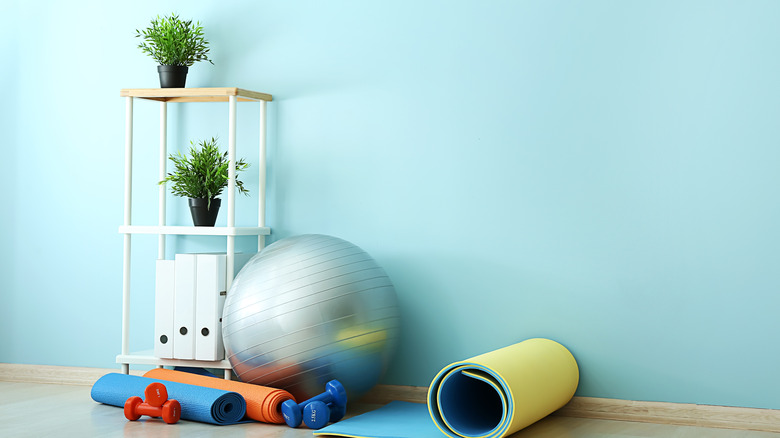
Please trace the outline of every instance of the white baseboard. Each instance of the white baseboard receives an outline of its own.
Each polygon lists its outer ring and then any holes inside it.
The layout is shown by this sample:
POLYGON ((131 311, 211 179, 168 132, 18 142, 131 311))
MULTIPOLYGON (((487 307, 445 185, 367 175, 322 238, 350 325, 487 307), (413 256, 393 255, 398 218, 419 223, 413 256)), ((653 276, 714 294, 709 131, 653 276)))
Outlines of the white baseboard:
MULTIPOLYGON (((562 416, 665 424, 774 432, 780 432, 780 410, 690 404, 623 400, 586 397, 574 397, 568 404, 553 414, 562 416)), ((0 381, 52 384, 91 385, 100 377, 111 372, 121 372, 117 369, 109 369, 13 364, 0 363, 0 381)), ((427 402, 427 387, 387 385, 378 385, 360 401, 367 403, 383 404, 396 400, 423 403, 427 402)), ((144 371, 130 371, 136 375, 142 375, 144 371)))

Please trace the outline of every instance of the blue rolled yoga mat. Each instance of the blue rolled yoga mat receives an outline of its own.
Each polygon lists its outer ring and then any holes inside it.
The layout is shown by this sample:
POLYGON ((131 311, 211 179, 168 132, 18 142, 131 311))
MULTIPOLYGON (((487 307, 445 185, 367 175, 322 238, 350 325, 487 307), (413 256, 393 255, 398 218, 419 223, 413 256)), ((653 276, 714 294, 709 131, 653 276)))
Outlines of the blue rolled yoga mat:
POLYGON ((541 419, 563 406, 573 397, 579 381, 579 371, 574 356, 562 345, 549 339, 535 338, 448 365, 439 372, 430 385, 428 395, 428 409, 432 419, 441 432, 451 438, 470 437, 503 438, 541 419))
POLYGON ((242 421, 246 412, 246 403, 243 397, 238 393, 216 389, 137 376, 115 373, 110 373, 97 380, 91 389, 91 397, 97 402, 123 408, 127 399, 134 396, 144 397, 144 391, 150 383, 159 382, 165 385, 170 399, 175 399, 181 404, 181 419, 221 425, 235 424, 242 421))
POLYGON ((314 432, 315 436, 333 436, 359 438, 408 438, 431 437, 468 438, 504 438, 537 421, 566 404, 574 395, 579 379, 578 366, 572 354, 562 345, 549 339, 535 338, 448 365, 435 376, 429 388, 427 404, 393 402, 375 411, 335 423, 314 432))

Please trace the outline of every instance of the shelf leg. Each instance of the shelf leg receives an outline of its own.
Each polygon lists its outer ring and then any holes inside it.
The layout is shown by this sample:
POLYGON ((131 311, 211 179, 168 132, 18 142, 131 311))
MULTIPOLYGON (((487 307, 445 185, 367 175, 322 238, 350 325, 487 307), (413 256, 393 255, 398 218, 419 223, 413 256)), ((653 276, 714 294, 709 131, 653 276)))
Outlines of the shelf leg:
POLYGON ((233 279, 234 275, 235 257, 235 236, 227 236, 226 261, 226 291, 229 291, 232 284, 233 279))
MULTIPOLYGON (((131 226, 132 210, 131 212, 132 200, 132 168, 133 146, 133 97, 126 97, 126 121, 125 144, 124 213, 124 226, 131 226)), ((129 354, 129 331, 130 309, 130 272, 131 250, 131 234, 124 234, 123 245, 123 280, 122 301, 123 305, 122 324, 122 341, 121 352, 124 356, 129 354)), ((122 364, 122 373, 129 374, 129 364, 122 364)))
POLYGON ((229 177, 227 189, 227 209, 227 227, 235 227, 235 202, 236 158, 236 112, 237 108, 236 101, 236 96, 229 96, 229 132, 228 151, 229 165, 228 169, 229 173, 229 177))
POLYGON ((131 234, 125 234, 123 246, 124 252, 123 259, 123 285, 122 304, 123 308, 122 321, 122 345, 121 349, 122 355, 129 355, 129 331, 130 309, 130 270, 131 248, 131 234))
MULTIPOLYGON (((265 227, 266 193, 266 134, 267 130, 266 101, 261 101, 260 112, 259 161, 258 166, 259 170, 258 199, 258 227, 265 227)), ((259 252, 265 247, 265 236, 259 234, 257 250, 259 252)))
POLYGON ((125 144, 125 164, 124 187, 124 225, 131 225, 132 191, 132 167, 133 145, 133 97, 126 97, 126 121, 125 144))
MULTIPOLYGON (((167 102, 164 101, 160 103, 160 125, 159 168, 159 177, 158 181, 162 181, 166 176, 167 150, 167 102)), ((159 194, 158 192, 159 203, 158 222, 159 226, 166 226, 166 184, 159 185, 159 194)), ((165 259, 166 243, 166 237, 163 233, 158 236, 158 259, 162 260, 165 259)))
MULTIPOLYGON (((236 96, 231 95, 229 98, 229 140, 228 144, 229 172, 229 177, 227 189, 228 204, 227 217, 227 228, 235 227, 235 198, 236 164, 237 160, 236 155, 236 119, 237 101, 236 96)), ((226 279, 226 287, 228 291, 232 283, 234 270, 235 236, 227 236, 227 252, 226 268, 227 272, 226 279)))

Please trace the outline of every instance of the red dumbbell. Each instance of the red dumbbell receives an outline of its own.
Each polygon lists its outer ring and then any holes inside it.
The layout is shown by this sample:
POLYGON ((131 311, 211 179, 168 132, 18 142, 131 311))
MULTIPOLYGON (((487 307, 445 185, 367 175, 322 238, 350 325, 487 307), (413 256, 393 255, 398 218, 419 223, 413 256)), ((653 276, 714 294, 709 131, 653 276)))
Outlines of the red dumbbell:
POLYGON ((176 400, 168 400, 168 395, 167 390, 163 384, 158 382, 154 382, 147 386, 145 390, 145 401, 137 396, 131 397, 125 402, 124 409, 125 417, 129 420, 133 421, 137 420, 143 415, 154 417, 161 417, 165 423, 172 424, 176 423, 180 419, 181 413, 181 408, 180 403, 176 400))

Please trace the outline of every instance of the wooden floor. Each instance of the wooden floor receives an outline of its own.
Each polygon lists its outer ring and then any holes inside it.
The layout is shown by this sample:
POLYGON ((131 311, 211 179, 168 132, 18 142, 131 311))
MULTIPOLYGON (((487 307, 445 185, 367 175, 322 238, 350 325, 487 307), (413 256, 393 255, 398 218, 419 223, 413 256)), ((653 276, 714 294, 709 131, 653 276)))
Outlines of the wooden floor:
MULTIPOLYGON (((96 403, 90 398, 90 386, 21 383, 0 381, 0 437, 144 437, 187 438, 210 437, 230 438, 235 437, 282 438, 313 437, 311 430, 303 428, 291 429, 284 425, 269 425, 258 423, 224 426, 215 426, 182 420, 174 425, 167 425, 160 420, 152 419, 131 422, 125 419, 122 409, 96 403)), ((542 437, 559 438, 640 437, 691 438, 695 437, 778 438, 780 433, 705 428, 689 426, 676 426, 631 422, 551 416, 513 435, 512 438, 542 437)), ((374 406, 365 406, 350 407, 350 415, 369 410, 374 406)))

